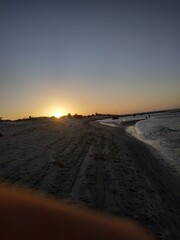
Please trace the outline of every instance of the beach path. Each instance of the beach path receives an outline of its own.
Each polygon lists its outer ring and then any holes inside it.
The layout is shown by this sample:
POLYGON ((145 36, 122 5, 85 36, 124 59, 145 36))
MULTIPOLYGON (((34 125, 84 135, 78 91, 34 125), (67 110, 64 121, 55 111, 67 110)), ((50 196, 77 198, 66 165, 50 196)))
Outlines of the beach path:
POLYGON ((6 181, 35 189, 43 193, 50 194, 58 198, 64 199, 73 204, 77 204, 107 214, 134 219, 143 224, 159 236, 160 239, 180 239, 180 212, 179 208, 180 194, 180 188, 179 179, 163 163, 163 159, 151 151, 151 147, 128 135, 125 130, 125 125, 115 128, 103 125, 95 121, 71 120, 53 122, 49 121, 33 123, 24 123, 18 126, 14 123, 0 129, 4 136, 0 140, 0 177, 1 181, 6 181))

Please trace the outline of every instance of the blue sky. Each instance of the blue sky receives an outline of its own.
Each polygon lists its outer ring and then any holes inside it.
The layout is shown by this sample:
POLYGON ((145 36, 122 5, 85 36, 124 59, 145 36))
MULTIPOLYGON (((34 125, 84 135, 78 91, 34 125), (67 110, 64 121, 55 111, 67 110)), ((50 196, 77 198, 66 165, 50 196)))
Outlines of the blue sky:
POLYGON ((32 115, 36 116, 43 115, 53 115, 54 111, 88 114, 96 112, 124 113, 180 107, 180 49, 179 45, 180 39, 180 1, 176 0, 130 1, 27 1, 4 1, 0 2, 0 106, 0 113, 3 117, 12 119, 32 115))

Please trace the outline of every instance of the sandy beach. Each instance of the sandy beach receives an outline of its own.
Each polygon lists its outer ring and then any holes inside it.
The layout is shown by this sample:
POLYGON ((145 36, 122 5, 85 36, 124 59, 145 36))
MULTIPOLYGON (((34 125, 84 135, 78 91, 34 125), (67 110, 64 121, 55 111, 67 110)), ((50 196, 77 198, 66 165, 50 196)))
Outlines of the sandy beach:
MULTIPOLYGON (((0 133, 3 135, 0 138, 0 178, 1 182, 5 181, 34 189, 46 194, 50 194, 58 198, 64 199, 70 203, 75 204, 118 217, 122 217, 134 219, 144 225, 157 235, 161 239, 180 239, 180 212, 179 208, 180 192, 179 178, 168 167, 164 165, 160 155, 154 153, 151 147, 132 137, 126 133, 126 125, 115 128, 103 125, 98 122, 84 119, 80 120, 74 119, 41 119, 39 120, 33 120, 14 122, 0 122, 0 133)), ((134 121, 127 124, 134 124, 134 121)))

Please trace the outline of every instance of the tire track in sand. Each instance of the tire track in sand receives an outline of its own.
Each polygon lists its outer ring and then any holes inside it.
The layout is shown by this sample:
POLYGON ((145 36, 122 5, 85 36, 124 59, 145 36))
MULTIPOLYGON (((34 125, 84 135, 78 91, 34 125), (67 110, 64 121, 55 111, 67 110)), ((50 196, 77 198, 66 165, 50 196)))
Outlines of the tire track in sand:
POLYGON ((78 169, 77 169, 73 183, 72 183, 70 195, 72 200, 76 202, 80 202, 81 195, 80 192, 81 185, 86 181, 86 170, 88 165, 91 160, 91 155, 92 145, 94 137, 94 133, 91 133, 89 137, 85 143, 85 144, 83 147, 83 151, 82 151, 78 161, 80 162, 79 165, 78 169))

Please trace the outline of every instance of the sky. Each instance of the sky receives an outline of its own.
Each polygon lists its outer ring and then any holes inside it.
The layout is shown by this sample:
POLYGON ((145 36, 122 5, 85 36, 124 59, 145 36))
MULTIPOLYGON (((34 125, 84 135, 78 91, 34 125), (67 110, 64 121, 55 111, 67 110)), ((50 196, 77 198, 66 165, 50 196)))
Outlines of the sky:
POLYGON ((32 116, 52 116, 56 112, 77 114, 107 113, 122 114, 165 109, 180 108, 180 0, 117 0, 90 1, 66 0, 62 1, 52 0, 11 0, 0 0, 0 116, 4 119, 14 119, 32 116))

